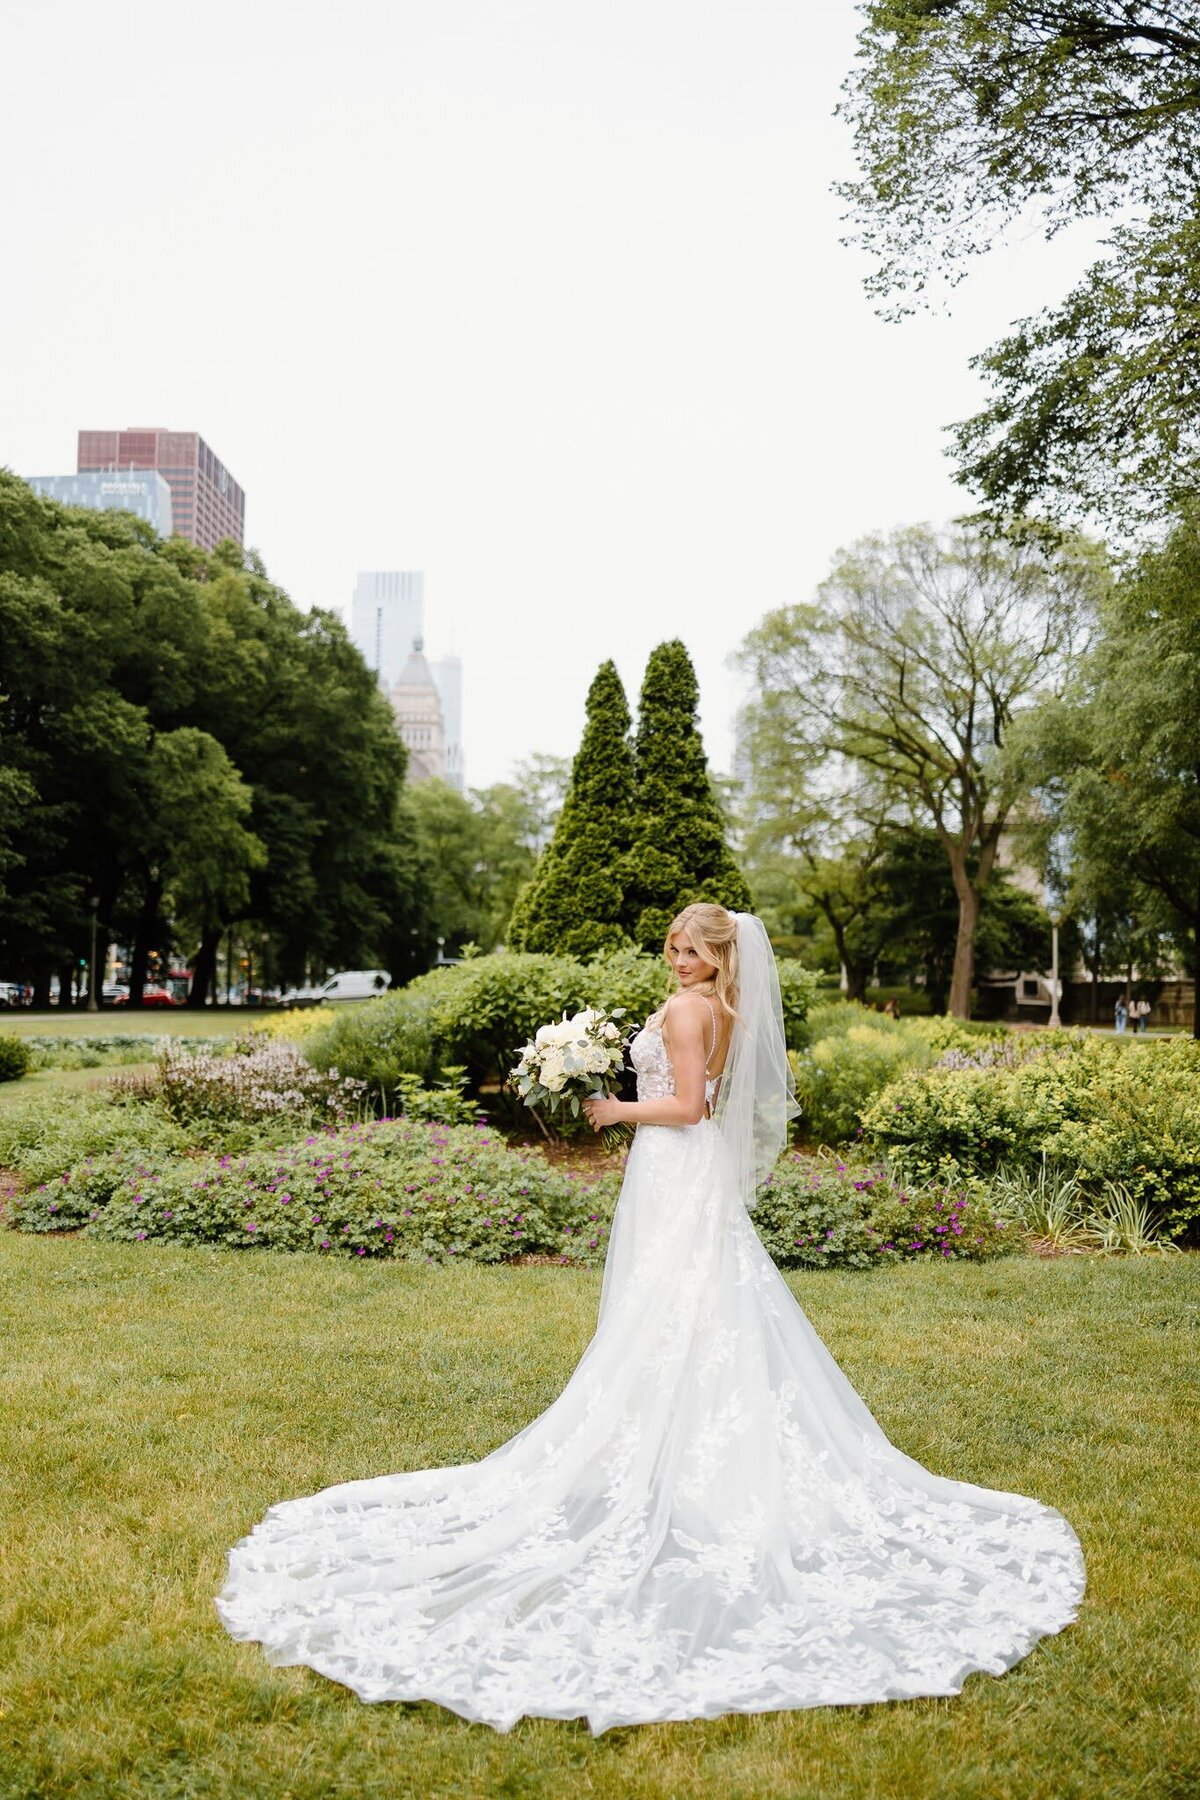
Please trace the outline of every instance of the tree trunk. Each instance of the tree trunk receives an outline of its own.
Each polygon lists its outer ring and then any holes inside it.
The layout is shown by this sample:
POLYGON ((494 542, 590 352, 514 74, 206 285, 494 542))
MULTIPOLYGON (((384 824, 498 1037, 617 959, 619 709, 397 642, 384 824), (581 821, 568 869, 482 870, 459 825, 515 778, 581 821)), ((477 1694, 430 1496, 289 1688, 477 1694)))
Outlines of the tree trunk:
POLYGON ((49 1008, 51 999, 50 988, 50 971, 46 966, 41 966, 34 972, 32 1003, 33 1010, 44 1010, 49 1008))
POLYGON ((149 957, 158 921, 158 911, 162 893, 162 882, 156 876, 147 879, 137 925, 130 971, 128 1004, 132 1007, 141 1005, 147 977, 149 957))
POLYGON ((871 969, 863 966, 845 965, 847 978, 846 998, 850 1001, 865 1004, 866 994, 871 969))
POLYGON ((199 949, 193 963, 193 977, 187 1001, 189 1007, 202 1008, 208 1001, 210 989, 215 989, 217 958, 221 935, 220 927, 206 927, 202 933, 199 949))
POLYGON ((73 983, 75 972, 75 965, 69 962, 60 965, 58 973, 59 987, 59 993, 58 1004, 60 1008, 72 1008, 74 1003, 73 983))
POLYGON ((950 990, 949 1013, 955 1017, 965 1020, 970 1017, 974 969, 974 948, 981 907, 980 897, 967 872, 965 855, 952 853, 950 857, 952 875, 959 904, 959 917, 950 990))

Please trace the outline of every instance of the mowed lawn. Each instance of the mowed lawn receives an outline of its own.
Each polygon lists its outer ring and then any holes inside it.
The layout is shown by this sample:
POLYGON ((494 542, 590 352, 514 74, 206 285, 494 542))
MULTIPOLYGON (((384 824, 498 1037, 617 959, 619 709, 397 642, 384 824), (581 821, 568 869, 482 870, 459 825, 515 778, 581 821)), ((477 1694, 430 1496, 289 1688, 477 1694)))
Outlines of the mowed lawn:
POLYGON ((212 1610, 227 1550, 275 1500, 355 1477, 476 1457, 508 1437, 556 1396, 591 1333, 600 1283, 594 1273, 546 1268, 432 1270, 326 1263, 310 1258, 105 1245, 0 1232, 4 1577, 0 1605, 0 1795, 339 1800, 492 1796, 842 1800, 1069 1800, 1186 1800, 1200 1792, 1197 1313, 1200 1309, 1200 1258, 1034 1261, 797 1277, 794 1291, 896 1442, 940 1472, 1033 1494, 1064 1509, 1081 1534, 1090 1582, 1081 1620, 1002 1679, 972 1676, 961 1698, 617 1730, 594 1741, 582 1725, 525 1720, 506 1738, 428 1705, 370 1707, 305 1669, 271 1670, 255 1647, 229 1641, 212 1610))

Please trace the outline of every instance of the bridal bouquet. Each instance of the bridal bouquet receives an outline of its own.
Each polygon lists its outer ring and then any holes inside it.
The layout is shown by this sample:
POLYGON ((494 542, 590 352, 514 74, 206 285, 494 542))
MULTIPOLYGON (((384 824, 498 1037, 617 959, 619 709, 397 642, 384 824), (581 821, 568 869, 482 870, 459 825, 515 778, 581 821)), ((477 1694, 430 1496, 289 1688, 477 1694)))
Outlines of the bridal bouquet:
MULTIPOLYGON (((552 1113, 565 1106, 578 1118, 584 1098, 613 1095, 629 1038, 621 1023, 625 1009, 615 1009, 610 1013, 592 1007, 538 1029, 532 1041, 521 1048, 516 1066, 510 1072, 510 1078, 525 1105, 552 1113)), ((617 1124, 604 1127, 601 1133, 606 1149, 614 1151, 632 1135, 630 1126, 617 1124)))

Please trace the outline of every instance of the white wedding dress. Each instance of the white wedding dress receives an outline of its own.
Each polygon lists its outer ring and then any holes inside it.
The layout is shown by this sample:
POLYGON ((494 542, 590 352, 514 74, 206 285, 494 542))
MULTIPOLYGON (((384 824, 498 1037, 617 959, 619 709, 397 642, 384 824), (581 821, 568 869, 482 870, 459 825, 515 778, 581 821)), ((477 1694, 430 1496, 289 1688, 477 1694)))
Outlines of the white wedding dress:
MULTIPOLYGON (((1074 1618, 1085 1583, 1080 1545, 1065 1518, 1034 1500, 937 1477, 892 1446, 818 1338, 756 1235, 715 1122, 683 1127, 640 1126, 630 1153, 606 1266, 597 1332, 559 1399, 521 1433, 479 1463, 354 1481, 276 1505, 232 1553, 218 1612, 233 1637, 260 1642, 273 1664, 304 1664, 372 1701, 427 1699, 504 1731, 523 1715, 586 1720, 595 1734, 617 1725, 957 1693, 971 1671, 1002 1672, 1074 1618)), ((640 1099, 674 1092, 661 1028, 645 1027, 632 1047, 640 1099)))

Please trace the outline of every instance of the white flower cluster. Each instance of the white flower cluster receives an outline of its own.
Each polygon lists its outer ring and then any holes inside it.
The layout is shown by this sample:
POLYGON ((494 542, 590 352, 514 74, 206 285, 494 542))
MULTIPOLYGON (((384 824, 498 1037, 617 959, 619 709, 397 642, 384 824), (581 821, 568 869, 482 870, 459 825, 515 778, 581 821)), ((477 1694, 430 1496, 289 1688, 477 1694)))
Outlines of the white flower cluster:
POLYGON ((340 1077, 336 1068, 324 1073, 311 1066, 292 1042, 253 1040, 249 1047, 224 1056, 193 1053, 169 1041, 160 1057, 158 1083, 169 1110, 181 1119, 197 1116, 225 1116, 245 1118, 291 1112, 340 1121, 360 1105, 366 1084, 351 1077, 340 1077))
POLYGON ((544 1106, 551 1112, 564 1103, 578 1116, 583 1098, 610 1093, 623 1064, 627 1036, 618 1022, 623 1016, 623 1009, 616 1009, 610 1014, 592 1007, 538 1028, 532 1041, 522 1047, 510 1077, 526 1106, 544 1106))

